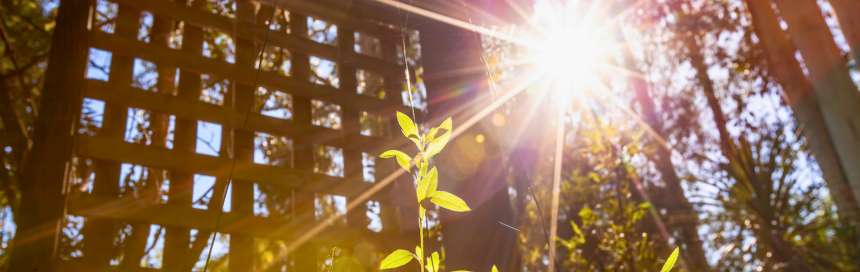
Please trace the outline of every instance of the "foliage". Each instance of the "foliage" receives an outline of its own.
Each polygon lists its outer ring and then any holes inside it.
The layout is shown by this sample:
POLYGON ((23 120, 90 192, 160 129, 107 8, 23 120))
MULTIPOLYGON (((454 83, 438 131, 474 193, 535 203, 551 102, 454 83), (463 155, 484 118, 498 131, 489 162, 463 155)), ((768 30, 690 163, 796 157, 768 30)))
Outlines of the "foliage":
POLYGON ((675 264, 678 258, 680 252, 679 248, 675 248, 662 267, 660 271, 661 272, 667 272, 671 271, 675 264))
POLYGON ((451 193, 438 190, 438 171, 436 167, 431 165, 432 158, 440 152, 447 144, 451 137, 453 123, 450 117, 443 121, 439 126, 431 128, 427 133, 421 133, 418 127, 409 116, 397 111, 396 118, 404 136, 415 144, 418 150, 417 154, 412 157, 401 151, 395 150, 389 150, 382 153, 380 158, 394 158, 400 167, 411 174, 416 184, 416 202, 419 207, 418 215, 419 237, 419 242, 414 251, 398 249, 386 256, 379 265, 380 270, 397 268, 410 263, 413 259, 418 261, 420 271, 437 272, 444 266, 440 257, 440 252, 434 251, 425 260, 424 233, 430 231, 426 229, 427 211, 425 205, 428 205, 427 200, 440 207, 456 212, 467 212, 471 209, 462 199, 451 193), (413 173, 413 165, 416 169, 413 173))

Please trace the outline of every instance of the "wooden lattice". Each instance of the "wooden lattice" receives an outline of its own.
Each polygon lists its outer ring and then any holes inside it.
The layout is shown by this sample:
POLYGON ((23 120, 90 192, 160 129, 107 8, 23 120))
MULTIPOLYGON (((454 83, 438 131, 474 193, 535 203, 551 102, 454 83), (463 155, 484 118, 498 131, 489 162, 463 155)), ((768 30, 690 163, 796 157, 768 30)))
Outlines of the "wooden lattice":
POLYGON ((366 215, 368 206, 350 211, 342 224, 330 228, 289 256, 280 256, 278 249, 293 240, 319 219, 326 206, 338 212, 345 197, 353 197, 373 186, 368 166, 378 179, 394 170, 390 162, 369 160, 391 143, 391 118, 396 110, 405 111, 401 97, 404 70, 397 54, 402 36, 387 14, 355 13, 353 3, 326 4, 315 1, 227 1, 111 0, 107 3, 117 11, 102 11, 101 0, 94 2, 89 35, 91 59, 84 96, 85 111, 75 142, 76 160, 72 171, 67 218, 75 218, 82 228, 79 251, 63 252, 68 265, 80 265, 88 269, 106 267, 184 271, 200 266, 208 248, 209 235, 217 229, 220 238, 229 237, 229 250, 217 246, 211 265, 228 267, 232 271, 263 270, 318 271, 332 245, 358 256, 370 248, 382 252, 395 246, 392 232, 397 229, 392 206, 381 193, 375 195, 369 207, 380 216, 375 224, 366 215), (217 131, 221 134, 210 155, 201 154, 200 133, 217 131), (201 181, 213 185, 206 201, 195 199, 201 181), (88 116, 87 103, 99 104, 101 116, 88 116), (228 193, 229 211, 218 212, 224 193, 228 193), (280 211, 257 212, 258 205, 277 205, 280 211), (261 145, 278 146, 281 150, 260 155, 261 145), (109 59, 109 68, 98 67, 98 58, 109 59), (213 2, 227 3, 228 9, 212 8, 213 2), (213 52, 214 44, 233 52, 213 52), (259 256, 262 248, 276 256, 259 256), (284 109, 266 109, 272 105, 283 105, 284 109), (148 257, 160 249, 160 257, 148 257), (264 191, 267 199, 260 203, 264 191))

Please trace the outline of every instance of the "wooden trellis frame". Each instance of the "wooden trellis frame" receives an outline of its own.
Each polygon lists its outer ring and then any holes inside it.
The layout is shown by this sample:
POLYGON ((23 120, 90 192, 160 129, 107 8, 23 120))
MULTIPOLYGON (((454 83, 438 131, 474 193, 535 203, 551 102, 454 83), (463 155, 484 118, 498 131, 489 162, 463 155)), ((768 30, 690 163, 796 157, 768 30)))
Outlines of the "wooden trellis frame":
MULTIPOLYGON (((68 214, 85 217, 83 258, 66 264, 87 270, 109 267, 114 238, 120 223, 157 224, 166 228, 161 269, 167 271, 185 270, 199 258, 188 254, 192 229, 200 233, 216 232, 230 234, 229 265, 231 271, 246 271, 253 266, 254 238, 293 240, 314 223, 314 194, 330 194, 353 197, 373 186, 362 181, 362 152, 375 155, 392 144, 391 133, 380 137, 360 135, 359 114, 363 111, 384 117, 389 127, 395 110, 406 111, 401 100, 402 67, 396 60, 400 34, 391 14, 362 12, 350 1, 344 3, 291 0, 264 1, 236 0, 235 19, 201 10, 200 0, 191 2, 163 0, 109 0, 119 6, 113 35, 92 28, 88 34, 89 46, 112 54, 108 81, 87 79, 83 97, 105 101, 102 125, 95 135, 76 135, 75 156, 93 160, 96 177, 91 192, 70 195, 67 205, 68 214), (173 115, 175 119, 173 148, 167 148, 161 144, 145 145, 124 141, 128 108, 142 109, 162 118, 173 115), (167 171, 171 181, 166 204, 143 193, 137 196, 121 196, 118 183, 122 162, 167 171), (269 184, 293 193, 297 214, 289 219, 254 216, 253 183, 269 184), (176 95, 145 91, 132 87, 133 65, 136 58, 148 60, 161 68, 179 69, 176 95), (293 168, 254 164, 254 132, 290 137, 293 142, 295 164, 293 168), (162 38, 154 37, 149 43, 138 40, 137 35, 143 10, 159 19, 184 22, 182 49, 170 49, 162 38), (226 191, 227 179, 231 177, 231 210, 222 214, 216 209, 193 209, 191 191, 194 173, 217 177, 212 206, 221 207, 218 195, 226 191), (284 91, 292 96, 292 119, 286 120, 268 117, 250 110, 254 104, 257 85, 284 91), (235 64, 202 57, 202 27, 230 34, 235 44, 235 64), (312 149, 317 144, 343 149, 345 177, 334 177, 314 172, 312 149), (287 77, 273 72, 256 70, 255 62, 264 43, 268 47, 287 48, 291 54, 291 75, 287 77), (195 154, 197 121, 221 124, 222 145, 219 157, 195 154), (201 74, 208 74, 231 80, 234 85, 227 94, 223 106, 200 102, 201 74), (337 62, 340 83, 338 88, 310 83, 309 56, 322 57, 337 62), (342 126, 339 130, 311 125, 311 99, 340 105, 342 126), (384 76, 387 92, 384 99, 356 94, 356 69, 370 70, 384 76), (337 45, 322 44, 307 39, 307 16, 323 19, 338 26, 337 45), (373 35, 381 41, 383 57, 379 58, 357 53, 354 49, 356 31, 373 35), (271 3, 290 12, 290 34, 266 29, 265 23, 274 8, 271 3)), ((369 232, 363 225, 335 226, 313 240, 343 245, 360 241, 374 244, 382 252, 397 245, 392 233, 397 230, 391 205, 381 192, 372 198, 381 202, 383 232, 369 232)), ((314 258, 293 261, 296 271, 313 271, 318 269, 314 258)), ((376 160, 376 178, 383 177, 395 169, 389 161, 376 160)), ((360 209, 348 212, 347 221, 360 222, 366 211, 360 209)), ((312 243, 299 249, 299 254, 315 254, 312 243)), ((125 246, 144 247, 146 243, 137 242, 125 246)))

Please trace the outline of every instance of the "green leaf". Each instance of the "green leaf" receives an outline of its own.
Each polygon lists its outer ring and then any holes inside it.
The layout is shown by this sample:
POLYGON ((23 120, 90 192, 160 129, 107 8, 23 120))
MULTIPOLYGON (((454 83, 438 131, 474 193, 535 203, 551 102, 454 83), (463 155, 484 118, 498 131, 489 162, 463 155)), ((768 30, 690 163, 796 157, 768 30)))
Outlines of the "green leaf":
POLYGON ((421 259, 423 256, 423 250, 420 246, 416 246, 414 251, 415 257, 418 261, 419 259, 419 263, 423 264, 423 260, 421 259))
POLYGON ((439 129, 439 127, 433 127, 435 128, 431 128, 427 134, 425 136, 427 141, 431 141, 435 139, 439 129))
POLYGON ((412 253, 406 250, 401 249, 397 249, 384 258, 379 267, 380 270, 397 268, 402 266, 410 262, 414 257, 412 253))
POLYGON ((403 134, 408 138, 412 136, 418 136, 418 131, 417 127, 411 118, 405 114, 398 111, 396 115, 397 120, 401 128, 403 134))
MULTIPOLYGON (((437 137, 433 137, 433 139, 429 141, 428 147, 425 151, 427 157, 429 158, 434 156, 440 152, 447 144, 450 140, 452 132, 452 120, 449 116, 437 129, 445 129, 445 132, 437 137)), ((436 134, 433 132, 431 128, 431 133, 436 134)))
POLYGON ((456 212, 465 212, 471 210, 466 203, 466 202, 457 196, 445 191, 436 191, 430 195, 431 199, 431 202, 443 208, 456 212))
POLYGON ((679 249, 680 248, 676 247, 671 254, 664 264, 660 271, 663 272, 669 272, 674 266, 678 258, 679 253, 679 249))
POLYGON ((590 208, 586 206, 581 209, 578 213, 578 214, 582 220, 582 224, 587 227, 591 225, 596 219, 596 217, 593 212, 590 208))
POLYGON ((491 272, 499 272, 498 267, 497 269, 496 265, 493 265, 491 269, 491 272))
POLYGON ((575 245, 584 244, 585 242, 585 237, 581 230, 578 226, 574 221, 570 221, 571 226, 574 233, 574 235, 571 239, 577 244, 575 245))
POLYGON ((440 263, 439 253, 437 252, 433 252, 430 257, 427 257, 427 262, 426 267, 428 271, 433 272, 437 272, 439 271, 440 263))
POLYGON ((421 202, 436 191, 438 182, 438 172, 436 167, 434 166, 430 171, 419 183, 417 189, 417 194, 418 202, 421 202))
POLYGON ((396 150, 389 150, 384 152, 379 156, 382 158, 390 158, 394 157, 400 167, 407 171, 409 171, 411 167, 411 161, 412 159, 406 154, 400 151, 396 150))

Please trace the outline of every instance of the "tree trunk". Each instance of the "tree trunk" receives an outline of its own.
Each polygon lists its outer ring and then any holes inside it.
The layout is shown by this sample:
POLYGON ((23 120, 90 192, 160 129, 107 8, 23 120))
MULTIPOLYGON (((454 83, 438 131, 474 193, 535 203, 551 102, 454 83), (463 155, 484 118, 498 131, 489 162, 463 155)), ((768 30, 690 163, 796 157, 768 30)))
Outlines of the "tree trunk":
MULTIPOLYGON (((655 206, 659 209, 665 209, 673 212, 667 216, 673 218, 683 218, 669 228, 680 230, 681 242, 684 247, 683 254, 688 269, 692 271, 709 271, 710 267, 705 256, 702 241, 698 234, 699 221, 693 207, 685 195, 681 185, 681 181, 671 160, 671 151, 664 140, 668 137, 663 124, 658 117, 650 90, 643 78, 636 76, 631 76, 631 81, 635 94, 635 99, 640 108, 641 114, 645 123, 652 132, 652 144, 657 146, 656 152, 649 154, 649 159, 654 163, 666 186, 664 192, 667 197, 667 201, 654 201, 655 206)), ((631 71, 637 71, 629 50, 626 54, 626 67, 631 71)), ((674 219, 669 222, 674 223, 674 219)))
POLYGON ((51 44, 63 46, 52 46, 48 63, 39 114, 36 120, 33 147, 22 167, 21 202, 21 210, 26 212, 20 213, 16 220, 18 232, 14 240, 11 255, 10 271, 55 271, 58 237, 61 227, 64 201, 63 186, 67 164, 72 156, 74 124, 81 109, 81 94, 84 87, 82 76, 85 72, 88 48, 87 33, 87 21, 90 2, 65 0, 60 3, 56 25, 51 44))
POLYGON ((841 29, 850 47, 852 57, 856 66, 860 67, 860 1, 854 0, 829 0, 836 14, 841 29))
POLYGON ((860 209, 852 192, 845 163, 841 160, 830 134, 817 98, 813 92, 813 86, 804 75, 799 62, 794 57, 796 49, 779 25, 779 21, 768 0, 745 0, 750 11, 755 32, 758 37, 767 57, 769 72, 781 86, 784 92, 787 103, 793 110, 796 119, 809 145, 810 152, 814 155, 819 165, 839 214, 840 220, 849 225, 860 226, 860 209))
MULTIPOLYGON (((687 44, 690 55, 691 64, 696 72, 696 78, 707 100, 708 107, 711 111, 719 136, 721 151, 728 161, 727 166, 724 166, 730 177, 739 183, 754 183, 756 179, 755 166, 741 155, 742 151, 730 137, 727 127, 727 121, 712 81, 707 74, 708 67, 705 62, 700 47, 692 38, 687 44)), ((746 203, 757 215, 762 228, 755 230, 756 238, 774 253, 774 257, 778 262, 786 264, 785 271, 812 271, 808 263, 789 245, 770 226, 773 219, 772 208, 766 200, 760 198, 762 194, 753 194, 758 196, 750 201, 754 202, 764 202, 763 206, 746 203)), ((764 182, 771 182, 767 180, 756 184, 760 185, 764 182)))
POLYGON ((860 106, 860 93, 850 77, 846 64, 820 11, 815 0, 776 0, 782 18, 788 23, 788 31, 808 67, 811 80, 813 86, 824 117, 838 154, 842 162, 855 199, 860 198, 860 106))

